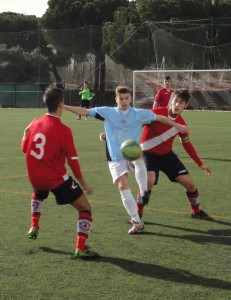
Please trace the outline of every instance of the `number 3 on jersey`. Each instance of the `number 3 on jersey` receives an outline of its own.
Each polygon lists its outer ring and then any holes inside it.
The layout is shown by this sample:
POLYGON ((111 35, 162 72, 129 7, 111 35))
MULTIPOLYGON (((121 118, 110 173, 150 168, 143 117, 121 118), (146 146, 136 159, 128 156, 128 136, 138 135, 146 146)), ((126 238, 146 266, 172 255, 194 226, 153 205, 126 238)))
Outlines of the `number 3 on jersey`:
POLYGON ((42 159, 42 158, 44 154, 44 146, 46 142, 46 138, 44 134, 40 133, 37 133, 34 137, 33 141, 36 142, 35 147, 35 148, 39 150, 36 152, 33 150, 30 151, 30 154, 35 157, 35 158, 39 160, 42 159))

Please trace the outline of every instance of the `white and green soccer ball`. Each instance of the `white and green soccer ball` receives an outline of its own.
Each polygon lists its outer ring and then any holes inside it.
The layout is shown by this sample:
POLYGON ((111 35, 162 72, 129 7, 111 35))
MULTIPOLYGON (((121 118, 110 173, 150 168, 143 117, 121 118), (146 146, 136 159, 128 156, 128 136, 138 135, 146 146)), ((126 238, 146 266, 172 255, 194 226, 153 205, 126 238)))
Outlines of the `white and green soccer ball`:
POLYGON ((131 161, 136 160, 141 157, 142 153, 142 150, 140 146, 136 141, 132 140, 127 140, 123 142, 120 147, 121 153, 124 159, 131 161))

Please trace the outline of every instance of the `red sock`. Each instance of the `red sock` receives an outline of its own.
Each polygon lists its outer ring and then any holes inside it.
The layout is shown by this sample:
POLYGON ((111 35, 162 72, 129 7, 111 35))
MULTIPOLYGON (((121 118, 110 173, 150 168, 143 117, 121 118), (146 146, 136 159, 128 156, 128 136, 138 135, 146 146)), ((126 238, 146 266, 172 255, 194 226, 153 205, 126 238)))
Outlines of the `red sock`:
POLYGON ((88 237, 88 236, 81 234, 77 234, 76 248, 81 249, 79 250, 84 251, 86 243, 86 241, 88 237))
POLYGON ((200 209, 199 204, 197 205, 191 205, 191 212, 196 213, 200 212, 200 209))
POLYGON ((138 213, 140 216, 143 214, 144 206, 143 204, 137 203, 138 213))
POLYGON ((32 213, 31 220, 31 227, 37 227, 35 228, 39 229, 39 223, 41 215, 41 213, 32 213))
POLYGON ((92 221, 91 213, 87 211, 83 211, 79 213, 79 216, 77 224, 77 232, 76 247, 82 251, 86 250, 85 249, 86 242, 88 238, 89 232, 90 234, 90 229, 92 221))
POLYGON ((195 192, 186 192, 186 196, 189 201, 191 205, 191 212, 195 213, 200 212, 199 194, 198 190, 197 189, 195 192))

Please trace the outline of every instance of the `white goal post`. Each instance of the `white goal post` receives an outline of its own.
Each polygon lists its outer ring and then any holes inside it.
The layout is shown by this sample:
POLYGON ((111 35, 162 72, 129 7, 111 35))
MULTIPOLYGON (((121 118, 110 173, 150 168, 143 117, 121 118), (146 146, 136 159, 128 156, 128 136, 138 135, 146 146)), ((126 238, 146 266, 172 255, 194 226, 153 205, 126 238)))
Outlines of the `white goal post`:
POLYGON ((164 77, 170 76, 172 80, 172 89, 183 88, 188 88, 191 94, 190 103, 189 107, 192 109, 224 109, 226 106, 231 108, 231 69, 219 69, 215 70, 139 70, 133 71, 133 107, 152 107, 157 90, 163 87, 164 77))

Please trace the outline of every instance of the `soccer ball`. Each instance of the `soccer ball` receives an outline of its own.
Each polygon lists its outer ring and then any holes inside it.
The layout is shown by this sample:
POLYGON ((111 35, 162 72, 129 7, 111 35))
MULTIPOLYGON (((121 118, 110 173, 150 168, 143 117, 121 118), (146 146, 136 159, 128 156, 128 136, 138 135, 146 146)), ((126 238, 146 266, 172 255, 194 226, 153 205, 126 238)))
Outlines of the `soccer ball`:
POLYGON ((140 146, 136 141, 132 140, 127 140, 123 142, 120 147, 121 153, 124 159, 131 161, 136 160, 141 157, 142 153, 142 150, 140 146))

